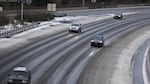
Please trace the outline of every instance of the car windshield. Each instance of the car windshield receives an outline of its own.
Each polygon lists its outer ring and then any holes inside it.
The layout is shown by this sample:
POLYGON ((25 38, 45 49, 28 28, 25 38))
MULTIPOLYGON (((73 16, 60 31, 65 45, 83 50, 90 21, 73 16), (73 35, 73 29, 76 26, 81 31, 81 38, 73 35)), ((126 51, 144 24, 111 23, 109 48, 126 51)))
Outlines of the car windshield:
POLYGON ((27 75, 27 72, 23 71, 13 71, 12 74, 13 76, 20 77, 27 77, 28 73, 27 75))
POLYGON ((80 26, 80 24, 72 24, 72 26, 80 26))
POLYGON ((104 38, 102 36, 98 35, 97 35, 92 38, 95 40, 102 40, 104 38))
POLYGON ((121 13, 117 13, 114 15, 123 15, 121 13))
POLYGON ((55 13, 55 15, 62 15, 64 13, 55 13))

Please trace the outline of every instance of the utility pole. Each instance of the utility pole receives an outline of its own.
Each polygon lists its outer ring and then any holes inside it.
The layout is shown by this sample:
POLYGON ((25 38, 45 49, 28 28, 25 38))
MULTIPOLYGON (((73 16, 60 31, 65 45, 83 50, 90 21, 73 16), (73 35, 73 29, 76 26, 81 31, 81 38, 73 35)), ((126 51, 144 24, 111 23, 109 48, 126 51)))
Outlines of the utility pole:
POLYGON ((27 4, 31 4, 32 0, 18 0, 18 4, 19 2, 21 6, 20 11, 21 9, 20 13, 21 17, 20 16, 22 22, 24 19, 24 3, 27 4))
POLYGON ((23 13, 24 9, 23 11, 24 5, 24 4, 21 0, 21 21, 23 21, 24 17, 23 18, 24 15, 24 11, 23 13))
POLYGON ((23 16, 24 16, 23 12, 24 13, 23 7, 24 9, 23 5, 24 7, 25 0, 18 0, 18 2, 20 5, 20 18, 22 22, 24 18, 23 16))

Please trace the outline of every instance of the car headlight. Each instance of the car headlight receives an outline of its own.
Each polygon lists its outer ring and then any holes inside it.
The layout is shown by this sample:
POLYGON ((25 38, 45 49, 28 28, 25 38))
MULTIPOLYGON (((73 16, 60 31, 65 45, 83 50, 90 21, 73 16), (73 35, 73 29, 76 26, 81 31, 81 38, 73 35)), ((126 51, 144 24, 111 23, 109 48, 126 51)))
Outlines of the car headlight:
POLYGON ((76 27, 78 29, 81 27, 76 27))
POLYGON ((9 79, 8 82, 13 82, 13 80, 11 79, 9 79))
POLYGON ((68 28, 71 30, 72 28, 73 27, 68 28))
POLYGON ((27 83, 27 81, 26 80, 22 80, 22 83, 27 83))
POLYGON ((101 43, 102 43, 102 41, 98 41, 101 43))
POLYGON ((91 40, 91 42, 94 42, 94 40, 91 40))

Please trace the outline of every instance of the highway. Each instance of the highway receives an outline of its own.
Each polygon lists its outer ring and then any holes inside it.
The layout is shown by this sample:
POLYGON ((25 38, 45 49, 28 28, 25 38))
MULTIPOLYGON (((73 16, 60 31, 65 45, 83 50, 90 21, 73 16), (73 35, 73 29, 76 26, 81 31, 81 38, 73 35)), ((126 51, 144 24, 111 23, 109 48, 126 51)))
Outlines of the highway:
MULTIPOLYGON (((14 52, 10 53, 6 56, 1 57, 0 60, 0 84, 6 84, 7 78, 7 76, 14 67, 24 65, 22 66, 27 66, 31 71, 32 75, 31 84, 114 84, 111 81, 112 73, 113 75, 115 68, 116 70, 115 66, 118 56, 113 54, 121 51, 126 45, 126 41, 122 44, 124 44, 123 48, 122 46, 120 42, 122 39, 131 34, 135 31, 145 26, 150 24, 150 12, 143 8, 143 10, 141 9, 135 11, 139 11, 142 10, 142 12, 135 14, 126 16, 121 20, 116 20, 112 18, 95 22, 90 23, 83 26, 83 32, 78 34, 79 33, 69 33, 68 30, 60 32, 51 36, 44 38, 43 39, 30 44, 19 49, 14 52), (104 48, 95 48, 90 46, 90 42, 91 38, 96 34, 100 34, 103 35, 105 40, 105 44, 104 48), (98 67, 100 71, 96 76, 96 71, 98 67)), ((132 40, 130 37, 130 40, 127 40, 128 42, 132 40)), ((134 11, 135 13, 134 9, 129 11, 134 11)), ((107 9, 106 11, 103 13, 106 13, 107 9)), ((116 11, 118 10, 113 10, 116 11)), ((118 84, 120 83, 115 83, 118 84)))

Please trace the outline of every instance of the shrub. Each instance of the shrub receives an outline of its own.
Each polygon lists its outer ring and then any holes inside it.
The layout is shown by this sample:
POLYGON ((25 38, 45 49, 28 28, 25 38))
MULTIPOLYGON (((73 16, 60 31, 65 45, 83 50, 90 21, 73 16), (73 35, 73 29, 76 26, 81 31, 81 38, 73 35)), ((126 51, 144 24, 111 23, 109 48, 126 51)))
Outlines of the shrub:
POLYGON ((9 18, 7 16, 1 15, 0 18, 0 24, 1 26, 5 25, 9 23, 9 18))
MULTIPOLYGON (((45 13, 41 14, 37 14, 33 13, 35 14, 24 14, 24 21, 32 22, 37 21, 44 21, 49 20, 55 18, 50 14, 43 14, 45 13)), ((19 19, 20 19, 20 15, 16 18, 19 19)))

